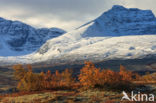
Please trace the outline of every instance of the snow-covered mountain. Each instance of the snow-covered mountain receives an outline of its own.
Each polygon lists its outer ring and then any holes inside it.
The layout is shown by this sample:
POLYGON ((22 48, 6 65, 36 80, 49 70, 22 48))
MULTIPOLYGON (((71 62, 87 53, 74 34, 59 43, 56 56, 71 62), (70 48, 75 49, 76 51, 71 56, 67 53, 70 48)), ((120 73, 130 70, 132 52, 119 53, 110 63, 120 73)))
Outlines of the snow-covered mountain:
POLYGON ((154 15, 151 10, 141 10, 136 8, 132 8, 128 9, 122 6, 116 5, 111 8, 113 9, 107 10, 109 11, 103 13, 101 16, 94 20, 80 27, 81 28, 87 25, 91 25, 84 31, 82 36, 94 37, 101 36, 117 36, 134 35, 139 35, 152 34, 156 34, 156 19, 154 15))
POLYGON ((152 12, 153 11, 147 10, 142 10, 134 8, 129 9, 122 6, 116 5, 96 19, 74 30, 56 38, 47 41, 38 51, 33 53, 29 55, 16 57, 2 58, 0 60, 3 59, 3 62, 0 63, 4 63, 12 61, 17 61, 13 63, 27 63, 44 62, 53 64, 58 63, 70 63, 80 61, 89 60, 97 62, 99 61, 117 59, 131 59, 142 58, 146 57, 150 55, 156 55, 156 18, 152 12))
POLYGON ((14 21, 3 19, 5 18, 0 18, 0 56, 16 56, 23 55, 34 52, 35 51, 49 39, 60 36, 61 34, 65 33, 65 31, 57 28, 52 28, 48 29, 46 28, 36 29, 28 25, 18 21, 14 21))

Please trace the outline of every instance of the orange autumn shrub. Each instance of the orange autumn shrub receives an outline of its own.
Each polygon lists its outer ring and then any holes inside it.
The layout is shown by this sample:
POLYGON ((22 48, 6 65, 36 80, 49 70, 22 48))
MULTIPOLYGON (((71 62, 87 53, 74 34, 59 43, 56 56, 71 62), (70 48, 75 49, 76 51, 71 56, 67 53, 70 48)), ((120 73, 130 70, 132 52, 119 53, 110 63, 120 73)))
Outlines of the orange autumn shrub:
POLYGON ((85 66, 81 69, 80 74, 78 77, 80 82, 83 87, 88 88, 93 88, 97 87, 104 88, 104 87, 109 88, 113 88, 120 89, 125 86, 126 87, 131 84, 132 77, 132 73, 126 70, 125 67, 122 66, 120 69, 121 69, 120 72, 116 72, 109 69, 106 70, 106 69, 101 70, 100 68, 96 68, 94 64, 91 62, 85 62, 85 66))
POLYGON ((15 77, 18 81, 17 89, 21 91, 34 91, 43 90, 56 89, 60 88, 58 89, 63 89, 68 88, 68 89, 70 88, 71 89, 75 82, 75 80, 72 76, 72 71, 68 69, 65 70, 61 73, 60 74, 57 70, 53 75, 49 69, 45 74, 44 72, 38 73, 34 73, 33 74, 31 65, 27 65, 26 68, 23 68, 23 66, 19 64, 19 65, 12 66, 15 71, 14 75, 15 77))
POLYGON ((79 74, 78 78, 80 82, 83 86, 88 88, 91 87, 95 87, 95 86, 99 80, 100 73, 100 69, 96 68, 92 62, 85 62, 85 66, 80 70, 80 76, 79 74))
POLYGON ((122 65, 120 65, 120 70, 119 74, 122 76, 122 80, 127 81, 132 81, 133 80, 133 76, 132 72, 126 70, 126 68, 122 65))
POLYGON ((108 85, 112 85, 116 84, 121 83, 122 78, 121 77, 118 72, 115 72, 111 70, 102 70, 100 74, 99 83, 101 86, 108 85))
MULTIPOLYGON (((14 66, 13 67, 13 68, 15 71, 14 75, 15 77, 18 81, 17 89, 21 91, 35 91, 44 90, 63 89, 70 89, 74 88, 74 89, 82 87, 87 88, 85 89, 92 88, 98 88, 117 89, 121 89, 129 87, 131 87, 131 81, 135 80, 134 79, 134 76, 132 72, 128 71, 127 71, 125 67, 121 65, 120 68, 120 72, 116 72, 109 69, 104 69, 96 68, 94 64, 91 62, 85 62, 85 63, 84 67, 80 70, 80 74, 78 75, 78 79, 77 83, 74 77, 73 79, 73 74, 71 70, 67 69, 63 70, 65 71, 59 72, 57 69, 53 74, 49 69, 45 74, 44 72, 38 73, 34 73, 33 74, 31 65, 27 65, 26 68, 23 68, 23 66, 19 64, 14 66)), ((135 79, 139 77, 139 74, 138 77, 135 73, 135 79)))
POLYGON ((18 77, 17 81, 18 79, 18 82, 17 89, 21 91, 34 91, 41 90, 42 88, 42 84, 41 82, 43 79, 42 75, 38 74, 32 72, 32 67, 29 65, 27 65, 27 70, 25 70, 21 65, 19 66, 18 64, 18 66, 14 66, 15 72, 15 74, 14 74, 16 78, 18 77), (18 67, 18 69, 16 68, 18 67))
POLYGON ((51 86, 52 84, 53 88, 63 88, 61 89, 66 88, 71 88, 72 86, 75 82, 75 80, 72 76, 72 71, 68 69, 66 69, 61 73, 60 73, 56 70, 55 74, 52 75, 53 80, 51 82, 51 86))
POLYGON ((13 68, 15 72, 14 71, 14 76, 16 80, 21 80, 23 78, 27 71, 25 70, 21 64, 16 64, 18 65, 14 65, 13 68))
POLYGON ((42 79, 42 76, 38 74, 30 72, 27 72, 24 77, 24 78, 19 81, 18 84, 17 89, 19 89, 21 91, 36 91, 44 89, 43 88, 41 83, 42 79))
POLYGON ((62 79, 61 82, 62 82, 64 87, 71 87, 75 82, 75 78, 73 78, 72 73, 73 73, 72 70, 66 69, 65 68, 65 72, 64 70, 61 75, 62 75, 62 79))
POLYGON ((41 74, 43 75, 43 79, 42 84, 44 89, 51 89, 52 87, 51 88, 52 75, 50 70, 48 70, 44 75, 43 71, 41 74))

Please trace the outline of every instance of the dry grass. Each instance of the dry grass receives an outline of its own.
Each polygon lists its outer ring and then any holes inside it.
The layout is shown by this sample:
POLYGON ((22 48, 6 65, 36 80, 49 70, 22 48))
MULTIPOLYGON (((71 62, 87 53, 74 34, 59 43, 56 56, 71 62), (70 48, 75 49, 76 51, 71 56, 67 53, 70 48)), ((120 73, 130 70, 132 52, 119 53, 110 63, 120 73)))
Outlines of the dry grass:
POLYGON ((109 100, 109 97, 114 97, 116 94, 117 96, 118 97, 114 99, 119 100, 120 98, 119 93, 110 92, 106 91, 94 90, 89 90, 87 91, 82 92, 68 91, 58 91, 48 92, 32 94, 28 94, 19 96, 9 96, 9 95, 2 98, 1 99, 0 101, 3 103, 51 103, 55 102, 56 103, 56 102, 61 103, 104 103, 109 100))
POLYGON ((36 103, 46 102, 52 99, 56 98, 56 95, 51 93, 52 92, 47 92, 45 93, 41 93, 37 94, 27 95, 15 97, 5 97, 0 101, 3 103, 31 103, 35 102, 36 103))
POLYGON ((75 92, 67 91, 45 91, 43 92, 42 90, 42 93, 37 92, 35 93, 36 92, 30 93, 21 93, 17 94, 15 93, 13 94, 0 97, 0 101, 3 103, 47 103, 62 100, 60 101, 69 100, 65 98, 68 98, 66 97, 74 96, 75 94, 75 92))
POLYGON ((13 94, 9 96, 10 95, 0 98, 0 101, 3 103, 134 103, 136 102, 120 101, 122 96, 123 96, 122 93, 118 92, 111 91, 107 91, 95 89, 94 90, 92 89, 93 90, 81 91, 49 91, 43 91, 42 93, 40 92, 29 93, 20 96, 20 93, 17 97, 14 93, 14 96, 13 94))

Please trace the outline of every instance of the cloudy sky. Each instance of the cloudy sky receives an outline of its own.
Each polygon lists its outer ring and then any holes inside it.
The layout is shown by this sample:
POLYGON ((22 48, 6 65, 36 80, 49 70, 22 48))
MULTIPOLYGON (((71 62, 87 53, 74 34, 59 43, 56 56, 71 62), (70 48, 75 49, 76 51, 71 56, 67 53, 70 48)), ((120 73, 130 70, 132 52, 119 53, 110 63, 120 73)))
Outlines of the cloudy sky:
POLYGON ((134 8, 147 9, 151 9, 156 15, 156 10, 155 3, 156 5, 156 0, 0 0, 0 17, 7 18, 5 19, 18 20, 24 22, 33 26, 37 28, 46 27, 50 28, 51 27, 58 27, 66 30, 69 31, 89 21, 94 19, 100 15, 105 11, 109 9, 114 5, 122 5, 129 8, 134 7, 134 8))

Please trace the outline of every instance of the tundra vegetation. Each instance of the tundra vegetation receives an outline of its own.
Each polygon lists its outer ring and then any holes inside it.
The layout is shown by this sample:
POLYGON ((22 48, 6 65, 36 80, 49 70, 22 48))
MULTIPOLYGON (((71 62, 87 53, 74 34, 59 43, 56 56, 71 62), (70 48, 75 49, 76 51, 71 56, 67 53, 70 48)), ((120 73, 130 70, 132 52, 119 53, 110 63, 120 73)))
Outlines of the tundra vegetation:
MULTIPOLYGON (((114 71, 110 69, 97 68, 92 62, 85 62, 85 64, 80 71, 80 72, 77 76, 73 76, 73 73, 71 69, 66 69, 60 73, 57 69, 53 74, 49 69, 47 72, 35 73, 32 70, 32 66, 28 65, 25 67, 20 64, 15 65, 13 66, 14 72, 14 76, 17 82, 17 87, 18 92, 9 94, 1 95, 0 97, 0 101, 7 103, 13 102, 17 103, 21 102, 21 103, 25 102, 32 103, 32 102, 37 103, 43 102, 45 103, 54 102, 59 101, 57 102, 76 103, 74 102, 82 103, 91 102, 89 103, 95 102, 100 103, 115 103, 121 99, 123 90, 129 92, 132 90, 137 90, 138 88, 142 88, 147 89, 145 85, 143 84, 155 84, 156 78, 155 73, 151 74, 147 73, 146 75, 142 76, 138 74, 128 70, 122 65, 120 65, 120 71, 114 71)), ((127 103, 127 101, 123 101, 122 103, 127 103)))

